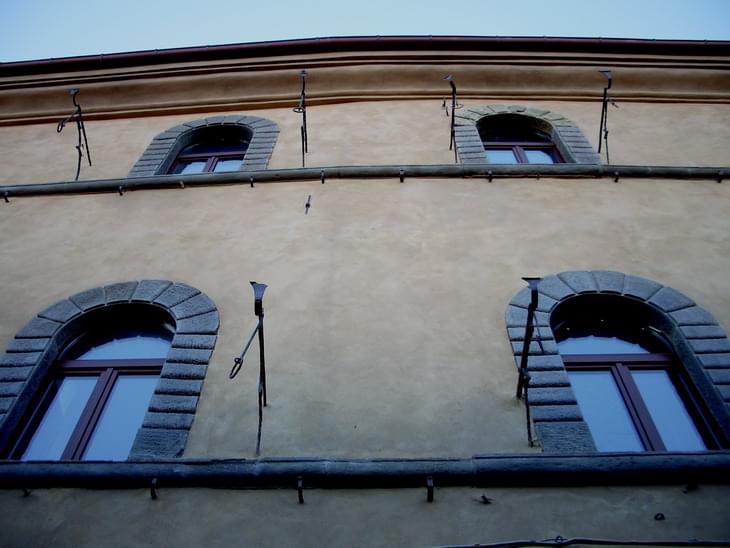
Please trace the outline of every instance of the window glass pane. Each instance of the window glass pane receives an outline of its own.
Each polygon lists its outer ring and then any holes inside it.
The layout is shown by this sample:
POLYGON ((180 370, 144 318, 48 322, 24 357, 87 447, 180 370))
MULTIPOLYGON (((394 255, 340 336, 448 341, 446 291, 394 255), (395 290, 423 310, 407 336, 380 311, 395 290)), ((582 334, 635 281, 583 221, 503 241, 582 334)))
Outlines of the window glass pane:
POLYGON ((560 354, 569 355, 592 354, 646 354, 650 352, 640 345, 623 340, 617 337, 613 337, 589 335, 590 336, 572 337, 558 343, 558 347, 560 354))
POLYGON ((667 450, 688 451, 699 451, 707 449, 694 423, 669 376, 668 372, 663 370, 632 370, 631 373, 647 408, 667 450))
POLYGON ((554 160, 552 156, 548 153, 544 151, 540 150, 534 150, 524 149, 525 156, 527 157, 528 163, 533 164, 553 164, 554 160))
POLYGON ((53 399, 23 455, 21 460, 56 460, 60 459, 67 444, 99 377, 93 376, 78 377, 74 376, 63 378, 53 399))
POLYGON ((500 164, 518 164, 517 159, 513 151, 509 149, 485 149, 486 156, 489 163, 500 164))
POLYGON ((598 451, 644 451, 643 445, 637 433, 626 406, 610 371, 569 371, 569 378, 581 410, 590 430, 598 451))
POLYGON ((147 410, 158 379, 157 375, 120 375, 115 383, 110 396, 84 454, 83 460, 126 460, 128 456, 138 430, 142 424, 144 416, 147 410))
POLYGON ((202 173, 204 169, 207 162, 206 160, 190 160, 192 161, 179 160, 175 165, 172 171, 173 174, 187 174, 202 173))
POLYGON ((73 359, 93 360, 114 359, 146 359, 165 358, 170 348, 170 341, 161 337, 138 335, 139 336, 126 337, 112 340, 93 346, 89 349, 73 359))
POLYGON ((215 172, 225 172, 236 171, 240 168, 242 161, 241 159, 224 159, 218 160, 213 170, 215 172))

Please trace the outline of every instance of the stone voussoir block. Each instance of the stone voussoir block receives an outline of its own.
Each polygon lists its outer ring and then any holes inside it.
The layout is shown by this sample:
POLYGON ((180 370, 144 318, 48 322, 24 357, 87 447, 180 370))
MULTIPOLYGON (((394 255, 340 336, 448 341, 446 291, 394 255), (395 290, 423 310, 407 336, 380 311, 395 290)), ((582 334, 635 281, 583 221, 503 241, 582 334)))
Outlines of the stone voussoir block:
POLYGON ((166 359, 172 362, 179 363, 206 364, 208 363, 212 354, 212 350, 206 349, 184 348, 171 348, 166 359))
POLYGON ((673 289, 669 287, 663 287, 653 295, 649 301, 650 303, 666 312, 670 312, 690 307, 696 304, 692 300, 673 289))
POLYGON ((187 430, 176 429, 146 428, 142 427, 138 432, 131 451, 128 460, 140 460, 170 458, 176 458, 182 456, 185 446, 188 434, 187 430))
POLYGON ((531 373, 530 387, 540 388, 541 387, 565 387, 570 386, 569 378, 565 371, 536 371, 531 373))
POLYGON ((161 376, 163 378, 180 379, 204 379, 206 374, 207 369, 206 365, 180 363, 170 362, 166 362, 162 369, 161 376))
POLYGON ((69 298, 74 304, 82 310, 85 311, 102 306, 106 304, 104 292, 100 286, 99 287, 83 291, 74 295, 69 298))
POLYGON ((189 430, 192 425, 194 417, 193 415, 184 413, 161 413, 149 412, 144 416, 143 428, 182 430, 189 430))
POLYGON ((584 419, 578 406, 579 405, 538 405, 530 408, 532 417, 535 422, 562 421, 578 421, 584 419))
POLYGON ((63 323, 80 314, 81 314, 82 310, 68 299, 64 299, 47 308, 39 314, 40 317, 63 323))
POLYGON ((188 285, 180 283, 174 283, 167 287, 160 295, 155 298, 153 302, 160 304, 169 308, 172 308, 184 301, 198 295, 200 291, 188 285))
POLYGON ((173 284, 169 281, 163 280, 141 280, 138 284, 131 298, 132 301, 147 302, 151 302, 165 291, 169 287, 173 284))
POLYGON ((210 312, 216 309, 215 304, 205 295, 199 292, 198 294, 176 305, 171 309, 176 319, 182 319, 210 312))
POLYGON ((36 365, 40 361, 42 354, 41 352, 24 352, 22 353, 6 353, 0 356, 0 367, 27 367, 36 365))
POLYGON ((106 303, 109 304, 121 302, 126 302, 130 301, 138 285, 138 282, 122 282, 108 285, 104 287, 105 299, 106 303))
POLYGON ((217 337, 213 335, 184 335, 176 334, 172 341, 172 347, 177 348, 209 349, 213 349, 214 348, 217 337))
POLYGON ((150 402, 149 410, 155 412, 167 412, 194 413, 197 406, 198 397, 190 395, 162 395, 154 394, 150 402))
POLYGON ((156 388, 155 394, 182 395, 199 396, 202 389, 203 380, 177 379, 161 378, 156 388))

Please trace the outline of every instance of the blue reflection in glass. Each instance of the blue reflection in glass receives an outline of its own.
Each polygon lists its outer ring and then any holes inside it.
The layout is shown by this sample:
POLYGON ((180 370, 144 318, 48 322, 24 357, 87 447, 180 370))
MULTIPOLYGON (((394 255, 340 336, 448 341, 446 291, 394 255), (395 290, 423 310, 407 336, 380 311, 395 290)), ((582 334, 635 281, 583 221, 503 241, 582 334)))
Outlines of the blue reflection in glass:
POLYGON ((139 335, 135 336, 122 337, 101 343, 93 346, 73 359, 88 360, 127 359, 153 359, 166 357, 170 347, 170 341, 158 336, 139 335))
POLYGON ((54 397, 20 460, 56 460, 60 459, 95 386, 98 378, 94 376, 76 376, 63 378, 54 397))
POLYGON ((115 383, 109 398, 83 456, 83 460, 125 460, 128 456, 138 430, 141 425, 159 377, 155 375, 120 375, 115 383))
POLYGON ((668 372, 664 370, 632 370, 631 374, 637 386, 646 406, 667 450, 686 451, 701 451, 707 449, 694 423, 669 376, 668 372))
POLYGON ((545 151, 539 150, 533 150, 525 149, 524 152, 527 159, 530 164, 553 164, 555 163, 551 155, 545 151))
POLYGON ((569 378, 580 408, 588 425, 598 451, 644 451, 644 448, 621 395, 610 371, 568 371, 569 378))
POLYGON ((498 164, 518 164, 517 159, 513 151, 509 149, 486 149, 485 151, 487 159, 489 163, 498 164))
POLYGON ((629 342, 616 337, 612 337, 589 335, 590 336, 572 337, 558 343, 558 347, 560 354, 569 355, 592 354, 646 354, 651 352, 639 344, 629 342))

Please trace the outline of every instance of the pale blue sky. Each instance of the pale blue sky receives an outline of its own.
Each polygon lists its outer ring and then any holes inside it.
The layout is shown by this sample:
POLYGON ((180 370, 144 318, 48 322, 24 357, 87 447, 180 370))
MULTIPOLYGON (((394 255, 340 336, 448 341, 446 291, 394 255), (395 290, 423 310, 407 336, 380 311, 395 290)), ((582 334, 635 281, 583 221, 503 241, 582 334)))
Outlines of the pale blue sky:
POLYGON ((730 0, 423 0, 410 2, 395 0, 371 0, 352 2, 344 0, 118 0, 0 0, 0 62, 191 46, 331 36, 389 35, 563 36, 730 40, 730 0))

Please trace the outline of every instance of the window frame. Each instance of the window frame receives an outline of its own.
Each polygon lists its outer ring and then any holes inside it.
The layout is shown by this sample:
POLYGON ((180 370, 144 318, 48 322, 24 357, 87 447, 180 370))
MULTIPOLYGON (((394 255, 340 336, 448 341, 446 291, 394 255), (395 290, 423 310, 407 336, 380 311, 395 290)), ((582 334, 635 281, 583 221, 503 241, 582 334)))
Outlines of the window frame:
POLYGON ((482 141, 484 149, 485 155, 488 159, 488 149, 499 150, 511 150, 514 154, 517 161, 517 165, 523 164, 534 165, 552 165, 550 164, 543 164, 530 162, 524 150, 537 150, 545 152, 553 159, 553 164, 562 163, 566 163, 555 144, 550 142, 528 141, 482 141))
MULTIPOLYGON (((207 138, 216 136, 214 132, 209 133, 201 136, 200 140, 192 143, 183 149, 175 158, 167 174, 182 174, 176 172, 176 168, 182 163, 201 161, 205 161, 202 171, 194 173, 210 173, 215 172, 215 168, 219 161, 224 160, 236 160, 240 159, 241 165, 243 162, 250 144, 250 139, 240 141, 240 149, 228 152, 224 151, 216 151, 214 145, 209 148, 214 149, 206 153, 184 153, 186 149, 196 145, 207 143, 207 138)), ((228 129, 231 126, 222 126, 220 127, 228 129)))
POLYGON ((166 359, 117 359, 67 360, 56 364, 38 400, 16 440, 9 454, 9 458, 20 460, 37 430, 64 379, 69 377, 96 376, 97 379, 87 402, 70 436, 66 446, 59 460, 83 460, 83 456, 108 402, 117 379, 124 374, 159 376, 166 359))
POLYGON ((697 398, 693 396, 688 382, 682 375, 676 359, 670 353, 648 353, 644 354, 571 354, 561 355, 566 371, 609 371, 615 383, 645 451, 667 451, 653 418, 631 374, 631 370, 660 370, 666 372, 694 425, 708 450, 719 448, 718 440, 708 422, 697 398))

